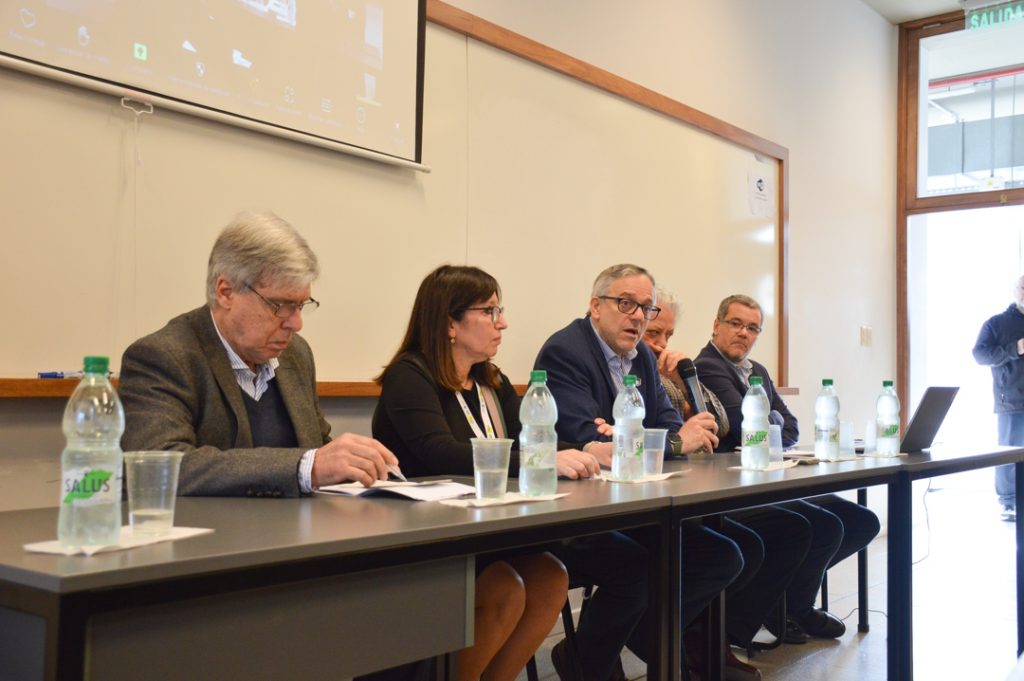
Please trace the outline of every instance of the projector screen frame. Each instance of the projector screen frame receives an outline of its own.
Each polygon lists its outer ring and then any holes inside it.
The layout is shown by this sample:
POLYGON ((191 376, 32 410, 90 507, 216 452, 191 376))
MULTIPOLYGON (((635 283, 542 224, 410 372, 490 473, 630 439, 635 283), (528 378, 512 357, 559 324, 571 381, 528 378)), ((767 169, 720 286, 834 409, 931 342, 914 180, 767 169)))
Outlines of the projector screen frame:
POLYGON ((128 103, 137 102, 148 108, 169 110, 342 153, 373 161, 429 173, 430 167, 422 163, 422 143, 426 10, 426 0, 417 0, 415 112, 415 160, 412 160, 324 137, 317 134, 263 121, 240 114, 225 111, 117 82, 79 73, 65 68, 0 51, 0 67, 34 76, 116 97, 122 100, 122 105, 134 110, 128 103))

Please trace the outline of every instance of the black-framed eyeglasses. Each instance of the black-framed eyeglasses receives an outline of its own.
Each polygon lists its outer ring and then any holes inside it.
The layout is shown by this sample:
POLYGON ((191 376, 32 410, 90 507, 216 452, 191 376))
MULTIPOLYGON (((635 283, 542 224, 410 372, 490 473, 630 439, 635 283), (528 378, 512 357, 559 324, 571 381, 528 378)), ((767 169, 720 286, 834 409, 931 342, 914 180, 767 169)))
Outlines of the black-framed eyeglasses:
POLYGON ((481 306, 479 307, 468 307, 464 309, 467 311, 482 311, 486 313, 490 316, 492 323, 497 324, 504 312, 504 306, 481 306))
POLYGON ((741 329, 746 329, 746 331, 752 335, 759 335, 762 331, 762 327, 755 324, 745 324, 737 319, 729 319, 727 320, 720 320, 720 322, 725 324, 731 328, 734 332, 738 332, 741 329))
POLYGON ((621 297, 609 296, 597 296, 602 300, 611 300, 616 301, 618 311, 623 314, 628 315, 632 315, 638 308, 642 309, 644 318, 650 321, 657 318, 662 308, 651 305, 644 305, 636 301, 621 297))
POLYGON ((298 303, 290 301, 273 301, 267 298, 254 289, 251 285, 246 284, 246 288, 256 295, 272 310, 275 317, 282 319, 290 318, 296 311, 301 312, 305 311, 310 312, 314 311, 320 306, 320 302, 311 297, 304 301, 298 303))

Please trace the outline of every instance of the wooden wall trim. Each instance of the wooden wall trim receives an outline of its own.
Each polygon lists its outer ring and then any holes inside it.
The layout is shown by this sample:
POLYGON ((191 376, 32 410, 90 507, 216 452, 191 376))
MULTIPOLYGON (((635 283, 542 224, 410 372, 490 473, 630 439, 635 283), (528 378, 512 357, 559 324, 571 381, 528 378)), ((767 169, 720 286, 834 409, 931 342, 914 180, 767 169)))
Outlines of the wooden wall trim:
MULTIPOLYGON (((78 384, 78 379, 0 378, 0 398, 56 398, 67 399, 78 384)), ((380 387, 374 382, 351 382, 323 381, 317 383, 317 395, 322 398, 331 398, 340 397, 344 398, 363 397, 375 398, 380 396, 380 387)), ((529 385, 524 384, 514 384, 513 387, 520 396, 524 395, 529 385)), ((111 382, 118 388, 118 379, 114 378, 111 382)))
POLYGON ((438 0, 427 0, 427 19, 433 23, 520 57, 651 109, 757 152, 779 159, 785 158, 788 153, 786 148, 666 96, 483 19, 438 0))

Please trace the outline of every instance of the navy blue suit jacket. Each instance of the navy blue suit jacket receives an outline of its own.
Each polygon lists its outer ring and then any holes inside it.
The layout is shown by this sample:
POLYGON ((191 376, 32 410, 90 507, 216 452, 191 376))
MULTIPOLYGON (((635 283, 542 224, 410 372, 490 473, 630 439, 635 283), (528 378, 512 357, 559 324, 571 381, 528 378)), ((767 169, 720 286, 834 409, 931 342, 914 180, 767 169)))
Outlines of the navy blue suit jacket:
MULTIPOLYGON (((723 452, 731 452, 740 445, 742 417, 741 404, 747 390, 740 376, 728 360, 723 357, 710 341, 701 351, 694 361, 698 370, 699 380, 718 397, 727 413, 731 427, 728 435, 722 438, 716 451, 723 452)), ((771 410, 778 412, 784 421, 782 427, 783 447, 790 447, 796 444, 799 437, 799 428, 797 419, 790 411, 778 393, 765 367, 758 363, 752 361, 753 375, 762 377, 771 410)))
MULTIPOLYGON (((611 441, 609 437, 599 435, 594 420, 599 417, 612 424, 613 403, 617 395, 617 390, 589 318, 585 317, 574 321, 550 337, 541 349, 535 361, 535 369, 545 369, 548 374, 548 386, 555 398, 558 410, 557 432, 560 439, 581 446, 592 441, 611 441)), ((657 369, 656 358, 646 344, 639 343, 637 357, 633 360, 630 373, 638 376, 638 388, 643 398, 646 410, 644 425, 649 428, 666 428, 676 433, 682 426, 682 419, 672 406, 662 386, 657 369)))

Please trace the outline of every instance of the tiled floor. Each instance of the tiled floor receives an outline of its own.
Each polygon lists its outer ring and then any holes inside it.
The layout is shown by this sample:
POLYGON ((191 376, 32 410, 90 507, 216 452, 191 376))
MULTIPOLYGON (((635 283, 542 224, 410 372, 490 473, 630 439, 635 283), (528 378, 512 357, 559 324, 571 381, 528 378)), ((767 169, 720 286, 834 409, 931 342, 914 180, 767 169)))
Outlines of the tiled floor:
MULTIPOLYGON (((1014 524, 1001 521, 993 490, 992 468, 931 480, 914 483, 914 596, 915 678, 925 681, 1000 681, 1006 678, 1016 663, 1014 559, 1014 524)), ((869 633, 857 633, 856 561, 852 558, 829 572, 830 610, 847 621, 848 632, 838 641, 814 641, 802 646, 789 645, 757 655, 753 662, 762 670, 763 678, 772 681, 882 681, 886 678, 886 537, 884 533, 869 546, 869 633)), ((551 668, 549 650, 560 638, 560 634, 551 636, 537 656, 542 681, 559 681, 551 668)), ((622 658, 629 679, 645 679, 645 665, 627 652, 622 658)), ((884 497, 885 490, 877 488, 870 491, 873 506, 884 497)))

